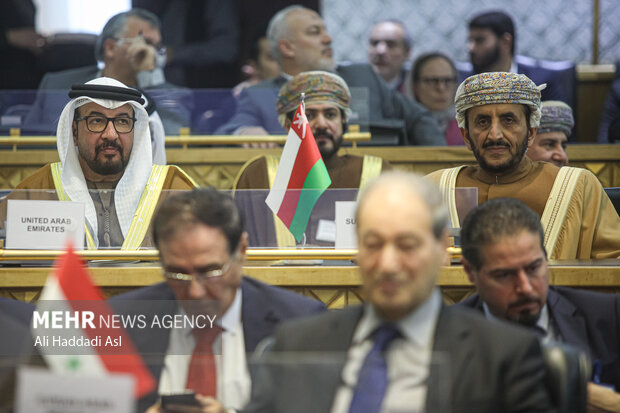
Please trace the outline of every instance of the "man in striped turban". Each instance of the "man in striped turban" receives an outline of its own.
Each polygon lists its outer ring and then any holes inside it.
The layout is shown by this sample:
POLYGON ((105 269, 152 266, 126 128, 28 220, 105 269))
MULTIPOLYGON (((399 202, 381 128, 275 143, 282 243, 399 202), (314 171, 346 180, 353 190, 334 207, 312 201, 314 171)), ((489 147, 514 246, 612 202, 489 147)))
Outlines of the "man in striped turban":
POLYGON ((467 212, 459 206, 463 203, 456 188, 475 187, 478 192, 478 205, 498 197, 518 198, 540 215, 545 232, 545 247, 551 259, 584 259, 620 257, 620 218, 595 175, 585 169, 566 167, 559 168, 551 163, 531 160, 525 154, 535 141, 540 126, 542 114, 540 92, 545 85, 538 86, 525 75, 505 72, 492 72, 470 76, 457 89, 455 100, 457 122, 466 145, 473 152, 478 165, 455 167, 434 172, 428 176, 440 185, 450 209, 452 227, 457 228, 467 212))
POLYGON ((527 154, 532 160, 550 162, 560 167, 568 165, 568 158, 566 150, 568 138, 571 134, 574 123, 572 108, 565 103, 560 101, 545 101, 542 105, 542 116, 536 137, 527 154))

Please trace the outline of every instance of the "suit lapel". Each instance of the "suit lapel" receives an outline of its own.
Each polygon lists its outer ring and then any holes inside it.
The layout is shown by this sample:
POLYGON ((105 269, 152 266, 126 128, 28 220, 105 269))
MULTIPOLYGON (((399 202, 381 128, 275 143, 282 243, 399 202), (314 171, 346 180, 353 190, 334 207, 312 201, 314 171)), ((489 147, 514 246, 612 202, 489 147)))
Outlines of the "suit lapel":
POLYGON ((328 322, 325 330, 328 333, 318 339, 321 340, 320 347, 322 352, 332 353, 334 357, 330 362, 318 367, 322 370, 320 376, 320 380, 313 380, 312 386, 318 390, 315 394, 320 395, 314 404, 314 408, 308 411, 325 412, 330 411, 335 399, 336 393, 342 383, 342 372, 346 362, 348 351, 352 343, 353 336, 363 312, 363 306, 357 306, 341 310, 335 310, 340 312, 328 322))
POLYGON ((591 357, 587 340, 588 335, 584 318, 578 314, 577 309, 574 305, 552 289, 551 287, 548 292, 547 301, 550 314, 550 318, 561 337, 562 341, 576 346, 583 350, 591 357))
POLYGON ((468 370, 468 365, 475 347, 471 343, 471 334, 463 325, 455 320, 455 311, 459 311, 459 309, 442 305, 435 333, 433 349, 433 357, 430 368, 427 391, 426 411, 445 411, 451 408, 451 402, 458 399, 457 387, 459 383, 465 382, 468 378, 463 376, 468 370), (452 396, 446 399, 446 395, 452 396))

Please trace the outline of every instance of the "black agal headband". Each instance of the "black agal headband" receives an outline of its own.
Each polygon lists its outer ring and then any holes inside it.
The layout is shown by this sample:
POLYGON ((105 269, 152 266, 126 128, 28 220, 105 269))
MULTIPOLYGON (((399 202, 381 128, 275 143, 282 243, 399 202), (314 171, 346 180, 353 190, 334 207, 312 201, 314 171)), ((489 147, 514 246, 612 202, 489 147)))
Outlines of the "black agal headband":
POLYGON ((145 102, 140 92, 134 89, 129 88, 104 85, 86 84, 74 84, 69 92, 69 98, 87 97, 113 100, 120 101, 135 101, 143 105, 145 102))

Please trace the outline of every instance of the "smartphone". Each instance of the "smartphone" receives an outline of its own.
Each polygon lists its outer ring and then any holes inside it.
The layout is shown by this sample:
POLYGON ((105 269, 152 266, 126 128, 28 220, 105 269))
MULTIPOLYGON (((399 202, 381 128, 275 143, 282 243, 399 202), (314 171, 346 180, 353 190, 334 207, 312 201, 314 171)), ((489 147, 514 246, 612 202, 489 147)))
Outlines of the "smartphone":
POLYGON ((161 405, 163 409, 170 405, 179 405, 196 406, 200 406, 200 403, 196 400, 194 392, 189 391, 184 393, 164 395, 161 396, 161 405))

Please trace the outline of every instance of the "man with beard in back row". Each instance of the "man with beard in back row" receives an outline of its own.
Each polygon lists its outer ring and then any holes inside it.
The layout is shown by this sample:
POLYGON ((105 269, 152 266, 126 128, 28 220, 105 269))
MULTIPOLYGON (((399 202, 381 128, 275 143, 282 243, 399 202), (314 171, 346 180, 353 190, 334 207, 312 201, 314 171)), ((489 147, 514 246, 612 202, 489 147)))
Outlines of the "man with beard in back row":
MULTIPOLYGON (((391 165, 381 158, 367 155, 362 157, 348 154, 341 155, 337 154, 343 142, 343 135, 346 130, 347 120, 351 96, 346 82, 338 75, 323 71, 300 72, 280 89, 276 104, 277 111, 281 125, 288 130, 292 122, 294 113, 302 99, 301 94, 305 93, 305 111, 307 119, 332 182, 329 189, 357 189, 362 187, 365 183, 378 175, 383 171, 391 169, 391 165)), ((245 163, 234 183, 234 189, 270 189, 275 177, 279 162, 279 156, 261 155, 245 163)), ((258 229, 250 232, 250 245, 256 245, 254 232, 265 233, 258 229)), ((333 220, 333 199, 331 205, 331 217, 323 217, 333 220)), ((324 194, 321 199, 329 198, 329 194, 324 194)), ((316 204, 315 211, 320 209, 320 204, 316 204)), ((347 195, 341 192, 339 198, 347 195)))

